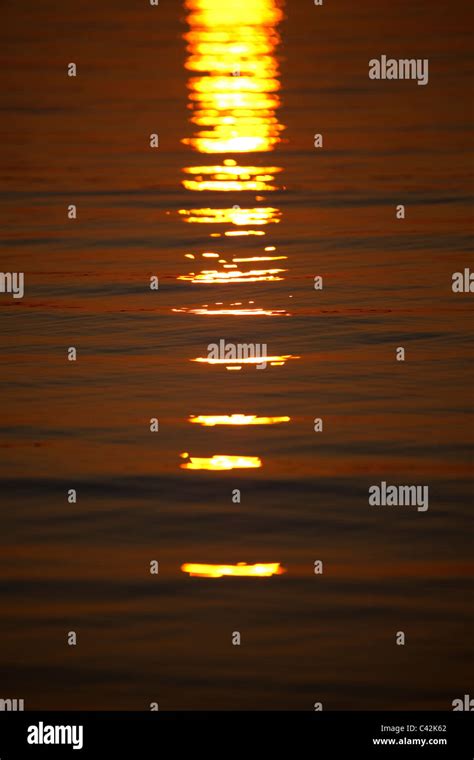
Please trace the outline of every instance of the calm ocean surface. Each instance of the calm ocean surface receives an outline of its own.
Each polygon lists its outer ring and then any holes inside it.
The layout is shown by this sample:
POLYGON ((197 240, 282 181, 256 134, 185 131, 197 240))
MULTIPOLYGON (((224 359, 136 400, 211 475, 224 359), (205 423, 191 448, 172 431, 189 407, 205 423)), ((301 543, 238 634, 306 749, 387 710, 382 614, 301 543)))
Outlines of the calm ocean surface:
POLYGON ((156 700, 162 709, 311 709, 317 700, 327 709, 446 709, 472 687, 472 473, 473 435, 472 296, 451 292, 451 274, 473 265, 469 89, 472 85, 468 3, 371 1, 327 3, 287 2, 281 21, 274 0, 227 2, 246 22, 230 24, 216 1, 161 2, 156 9, 129 1, 6 3, 1 40, 1 270, 26 273, 23 300, 0 294, 0 474, 1 698, 24 698, 26 709, 145 709, 156 700), (267 344, 270 355, 299 357, 261 371, 245 364, 237 371, 190 360, 207 356, 207 345, 220 341, 267 344), (430 83, 369 81, 368 60, 382 54, 430 59, 430 83), (180 570, 186 562, 220 564, 280 562, 287 572, 271 578, 194 578, 180 570), (381 482, 430 485, 430 508, 368 506, 368 487, 381 482), (184 469, 184 451, 191 457, 259 457, 261 467, 220 471, 184 469), (291 418, 279 425, 192 425, 190 416, 235 414, 291 418), (232 45, 239 77, 218 45, 232 45), (406 203, 406 220, 395 219, 396 205, 406 203), (77 204, 77 220, 67 220, 67 205, 77 204), (67 647, 67 631, 77 632, 78 645, 67 647), (396 631, 405 631, 406 646, 395 646, 396 631), (398 345, 406 350, 406 362, 394 361, 398 345), (230 644, 233 630, 242 633, 241 647, 230 644), (77 63, 77 78, 65 75, 70 61, 77 63), (77 362, 66 361, 69 346, 77 347, 77 362), (150 133, 159 134, 159 149, 149 148, 150 133), (148 573, 151 560, 159 560, 159 576, 148 573), (324 574, 314 575, 314 560, 323 560, 324 574), (324 136, 323 150, 313 147, 316 132, 324 136), (159 291, 148 289, 152 275, 159 276, 159 291), (316 274, 324 278, 324 290, 312 287, 316 274), (322 434, 312 430, 318 417, 325 421, 322 434), (66 500, 70 488, 77 489, 77 504, 66 500), (232 503, 232 489, 241 489, 241 503, 232 503), (159 433, 148 430, 153 417, 159 418, 159 433), (249 70, 257 87, 244 87, 249 70))

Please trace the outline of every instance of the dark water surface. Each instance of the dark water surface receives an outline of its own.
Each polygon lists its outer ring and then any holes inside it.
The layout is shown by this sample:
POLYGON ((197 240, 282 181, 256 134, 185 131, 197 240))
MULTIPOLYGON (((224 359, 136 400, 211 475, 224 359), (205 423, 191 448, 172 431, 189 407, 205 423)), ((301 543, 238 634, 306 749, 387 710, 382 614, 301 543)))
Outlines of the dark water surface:
POLYGON ((157 8, 130 1, 27 2, 6 4, 1 41, 1 269, 25 273, 25 298, 1 295, 1 553, 0 698, 24 698, 26 709, 146 709, 153 700, 163 709, 310 709, 317 700, 327 709, 446 709, 472 687, 472 295, 451 292, 451 274, 473 264, 471 241, 470 87, 473 69, 467 3, 344 0, 319 7, 297 0, 286 3, 281 21, 273 0, 161 2, 157 8), (220 341, 267 344, 270 355, 299 357, 261 371, 245 365, 238 371, 189 360, 207 356, 207 345, 220 341), (430 59, 430 83, 368 80, 368 60, 382 54, 430 59), (271 578, 193 578, 180 569, 186 563, 280 563, 288 572, 271 578), (368 487, 381 482, 430 485, 430 508, 368 506, 368 487), (217 471, 182 469, 184 451, 199 459, 220 455, 260 458, 260 468, 217 471), (291 418, 281 424, 204 426, 190 423, 190 415, 233 415, 291 418), (248 102, 235 103, 247 76, 256 83, 248 102), (242 271, 241 282, 227 282, 223 273, 242 271), (248 271, 284 270, 253 280, 248 271), (396 204, 406 204, 406 220, 395 219, 396 204), (77 221, 67 220, 67 205, 77 204, 77 221), (191 281, 203 270, 219 282, 191 281), (77 631, 77 647, 67 647, 67 631, 77 631), (65 74, 71 60, 79 67, 76 79, 65 74), (149 134, 159 133, 159 149, 149 148, 149 134), (149 575, 149 561, 159 560, 159 576, 149 575), (313 289, 314 275, 324 276, 324 290, 313 289), (324 149, 314 148, 314 133, 323 133, 324 149), (159 291, 148 289, 151 275, 159 275, 159 291), (66 361, 69 346, 77 347, 77 362, 66 361), (406 349, 406 362, 394 360, 399 345, 406 349), (396 632, 405 631, 406 646, 395 645, 396 632), (324 418, 324 432, 313 432, 316 417, 324 418), (70 488, 78 489, 77 504, 66 501, 70 488), (323 560, 324 574, 314 575, 314 560, 323 560), (230 643, 234 630, 243 636, 240 648, 230 643), (234 264, 234 259, 287 258, 234 264), (152 417, 159 418, 159 433, 148 430, 152 417), (232 503, 232 489, 241 489, 241 503, 232 503))

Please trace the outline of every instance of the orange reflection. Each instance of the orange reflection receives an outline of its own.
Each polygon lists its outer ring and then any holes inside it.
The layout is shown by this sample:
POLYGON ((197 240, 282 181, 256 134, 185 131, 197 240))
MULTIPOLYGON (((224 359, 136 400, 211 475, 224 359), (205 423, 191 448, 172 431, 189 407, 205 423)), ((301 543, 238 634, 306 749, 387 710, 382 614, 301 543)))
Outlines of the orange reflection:
POLYGON ((278 167, 235 166, 223 165, 221 166, 206 166, 186 167, 183 171, 187 174, 193 175, 193 179, 183 180, 183 185, 187 190, 204 191, 221 191, 228 192, 251 191, 270 191, 278 189, 275 185, 271 184, 274 180, 274 175, 282 170, 278 167))
MULTIPOLYGON (((190 223, 219 224, 230 223, 237 226, 258 225, 256 226, 265 225, 271 223, 279 223, 281 214, 279 209, 272 207, 240 208, 220 208, 180 209, 179 214, 183 216, 185 221, 190 223)), ((246 230, 246 235, 250 232, 246 230)))
POLYGON ((283 128, 278 122, 276 111, 280 104, 279 95, 278 65, 275 52, 280 40, 275 28, 282 17, 282 12, 273 0, 186 0, 185 4, 189 12, 187 19, 190 29, 185 35, 188 45, 187 69, 195 73, 188 82, 190 107, 192 114, 191 121, 199 128, 194 136, 182 141, 201 153, 241 153, 269 151, 280 141, 280 134, 283 128))
POLYGON ((181 454, 181 458, 189 458, 189 462, 185 462, 180 465, 181 469, 194 470, 203 470, 218 471, 249 468, 262 468, 262 463, 259 457, 253 456, 247 456, 218 454, 208 457, 201 458, 197 457, 192 457, 186 453, 181 454))
POLYGON ((265 362, 269 363, 273 366, 280 366, 285 364, 288 360, 302 358, 294 355, 270 356, 264 355, 266 356, 260 356, 241 358, 216 358, 200 357, 189 360, 193 362, 203 363, 213 365, 240 365, 244 364, 251 365, 260 365, 265 362))
POLYGON ((254 230, 237 230, 235 231, 232 230, 224 232, 224 236, 228 237, 249 236, 263 236, 266 234, 264 231, 254 230))
POLYGON ((253 565, 248 565, 245 563, 241 562, 234 565, 218 565, 191 563, 186 563, 181 566, 181 570, 193 577, 198 577, 219 578, 225 576, 256 577, 267 577, 284 573, 287 571, 278 563, 261 563, 253 565))
POLYGON ((246 308, 237 309, 233 308, 223 309, 212 309, 207 307, 197 308, 184 308, 172 308, 173 312, 199 315, 216 316, 216 315, 231 316, 290 316, 289 312, 283 309, 277 310, 278 309, 246 308))
MULTIPOLYGON (((187 191, 205 193, 254 193, 253 200, 242 207, 236 203, 223 208, 207 207, 181 208, 178 213, 187 224, 221 225, 223 229, 208 228, 210 237, 220 239, 213 254, 196 251, 186 258, 215 258, 214 268, 201 268, 202 264, 193 263, 191 271, 177 275, 178 280, 198 285, 243 285, 247 283, 276 283, 284 280, 287 270, 278 265, 288 257, 273 254, 277 246, 260 247, 247 255, 237 246, 240 238, 267 235, 264 227, 281 222, 281 210, 267 203, 267 194, 285 188, 278 182, 283 168, 261 155, 275 150, 282 141, 283 125, 279 122, 280 92, 278 49, 280 38, 277 28, 283 17, 283 0, 185 0, 188 29, 184 35, 187 45, 186 68, 190 74, 188 81, 188 106, 193 132, 181 141, 201 156, 200 160, 183 168, 182 185, 187 191), (234 250, 230 255, 227 247, 232 241, 227 238, 237 238, 234 250)), ((175 312, 211 316, 291 316, 287 310, 219 304, 220 308, 205 305, 201 308, 175 308, 175 312)), ((226 370, 238 372, 251 360, 225 362, 226 370)), ((273 367, 283 364, 291 357, 271 356, 273 367)))
POLYGON ((202 270, 199 274, 191 273, 187 275, 181 275, 176 279, 181 280, 190 281, 194 283, 201 283, 210 284, 215 283, 219 284, 228 283, 233 283, 271 281, 279 281, 283 279, 279 274, 288 270, 283 269, 265 269, 261 270, 251 270, 247 272, 243 272, 239 270, 228 271, 208 270, 202 270))
POLYGON ((268 256, 252 256, 254 257, 234 258, 232 259, 234 262, 239 263, 247 262, 262 261, 283 260, 288 258, 285 256, 272 256, 274 257, 268 256))
POLYGON ((255 415, 233 414, 231 415, 200 415, 198 416, 190 415, 189 422, 212 427, 218 425, 270 425, 284 423, 290 421, 290 417, 286 416, 278 417, 258 417, 255 415))

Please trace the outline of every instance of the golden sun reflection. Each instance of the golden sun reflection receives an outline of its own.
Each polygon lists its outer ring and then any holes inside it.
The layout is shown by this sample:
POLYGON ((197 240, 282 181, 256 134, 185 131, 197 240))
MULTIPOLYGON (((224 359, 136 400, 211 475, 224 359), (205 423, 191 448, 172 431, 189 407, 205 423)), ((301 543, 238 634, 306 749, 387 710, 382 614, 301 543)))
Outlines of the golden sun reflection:
POLYGON ((237 365, 240 369, 240 365, 261 365, 265 363, 270 363, 271 366, 283 366, 288 360, 301 358, 302 357, 291 355, 273 356, 266 356, 268 355, 242 358, 219 358, 199 357, 188 360, 192 362, 202 363, 212 365, 224 365, 230 368, 233 365, 237 365))
POLYGON ((204 191, 220 191, 229 192, 252 191, 270 191, 278 189, 275 185, 271 184, 274 180, 274 175, 280 172, 281 168, 275 167, 239 166, 229 165, 229 161, 225 161, 223 166, 203 166, 187 167, 182 171, 193 176, 193 179, 185 179, 182 184, 187 190, 204 191))
POLYGON ((188 45, 187 69, 195 74, 188 82, 191 120, 198 128, 194 136, 182 140, 201 154, 268 152, 280 141, 280 134, 283 129, 275 115, 280 103, 278 92, 280 88, 278 65, 275 52, 280 40, 276 28, 283 15, 274 0, 186 0, 190 31, 184 35, 188 45))
MULTIPOLYGON (((238 226, 256 225, 258 226, 273 223, 277 223, 280 221, 281 211, 273 207, 262 207, 248 208, 232 207, 230 208, 208 208, 180 209, 179 214, 183 216, 185 222, 194 223, 211 224, 209 223, 220 224, 228 223, 238 226)), ((246 235, 253 231, 248 230, 246 235)))
MULTIPOLYGON (((277 113, 280 106, 279 64, 277 54, 280 39, 277 27, 283 16, 280 0, 195 0, 186 0, 188 31, 183 35, 187 45, 186 68, 191 74, 188 80, 188 105, 190 121, 194 128, 192 136, 183 138, 182 142, 201 155, 219 154, 216 160, 183 168, 182 187, 191 192, 255 193, 255 203, 265 200, 263 193, 281 190, 275 179, 282 171, 282 167, 257 160, 260 154, 273 151, 280 142, 284 127, 279 121, 277 113), (235 160, 243 154, 253 154, 248 161, 235 160)), ((204 208, 180 209, 179 213, 186 223, 230 225, 244 229, 227 229, 209 234, 215 238, 262 236, 267 233, 258 227, 280 222, 281 211, 271 206, 240 207, 236 204, 229 208, 204 208)), ((204 271, 180 275, 177 279, 194 283, 214 283, 218 284, 279 281, 284 270, 247 272, 204 271)), ((234 263, 222 262, 225 269, 237 268, 234 263)))
POLYGON ((263 257, 265 256, 252 256, 254 257, 234 258, 232 259, 234 262, 239 263, 247 262, 262 261, 283 260, 288 258, 285 256, 272 256, 274 257, 269 256, 263 257))
MULTIPOLYGON (((266 234, 264 231, 256 230, 237 230, 235 231, 232 230, 224 232, 224 236, 227 237, 251 236, 263 236, 266 234)), ((211 233, 211 236, 220 236, 220 233, 211 233)))
MULTIPOLYGON (((202 231, 213 239, 211 252, 204 247, 185 254, 191 271, 176 274, 177 280, 195 285, 223 286, 282 282, 288 270, 282 264, 288 257, 277 252, 277 245, 259 245, 260 238, 270 234, 265 227, 280 223, 282 212, 267 200, 267 194, 287 189, 279 182, 282 169, 277 160, 264 155, 275 151, 283 141, 284 126, 279 121, 280 100, 279 25, 283 17, 283 0, 185 0, 187 30, 184 35, 187 53, 185 67, 188 72, 188 105, 191 134, 181 141, 201 157, 194 164, 183 167, 182 185, 186 191, 204 193, 205 200, 178 210, 181 220, 189 224, 209 225, 202 231), (235 199, 218 208, 211 201, 220 193, 232 194, 235 199)), ((250 302, 219 303, 173 308, 173 312, 202 316, 227 317, 292 316, 288 310, 250 302)), ((223 364, 227 371, 239 372, 247 365, 262 363, 259 358, 209 359, 198 357, 189 361, 211 364, 223 364)), ((270 366, 281 366, 296 355, 264 357, 270 366)))
POLYGON ((217 316, 215 315, 232 316, 291 316, 289 312, 283 309, 278 310, 276 309, 250 308, 241 308, 239 309, 233 308, 213 309, 208 307, 196 308, 173 308, 172 311, 178 313, 184 313, 202 316, 217 316))
POLYGON ((178 276, 178 280, 190 281, 194 283, 214 284, 252 282, 258 282, 265 281, 270 282, 284 279, 278 275, 288 270, 276 268, 274 269, 252 270, 245 272, 238 270, 229 271, 207 270, 202 270, 199 274, 193 273, 178 276))
POLYGON ((224 471, 236 469, 253 468, 262 468, 262 463, 259 457, 253 456, 230 455, 222 454, 217 454, 210 457, 191 457, 188 453, 183 453, 180 457, 190 459, 179 466, 183 469, 192 470, 224 471))
POLYGON ((290 417, 286 416, 276 417, 259 417, 255 415, 233 414, 231 415, 200 415, 198 416, 190 415, 189 422, 211 427, 218 425, 270 425, 284 423, 290 421, 290 417))
POLYGON ((251 565, 241 562, 234 565, 217 565, 193 563, 186 563, 181 566, 181 570, 193 577, 219 578, 225 576, 256 577, 268 577, 285 573, 287 571, 278 563, 260 563, 251 565))

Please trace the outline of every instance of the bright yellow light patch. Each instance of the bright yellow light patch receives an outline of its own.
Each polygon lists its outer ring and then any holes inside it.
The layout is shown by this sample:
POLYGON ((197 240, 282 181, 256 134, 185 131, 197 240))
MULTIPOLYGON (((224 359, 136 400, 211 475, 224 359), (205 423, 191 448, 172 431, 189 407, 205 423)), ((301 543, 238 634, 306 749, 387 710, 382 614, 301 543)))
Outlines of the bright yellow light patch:
POLYGON ((251 577, 268 577, 285 573, 287 571, 278 563, 262 563, 251 565, 244 563, 238 563, 235 565, 218 565, 191 563, 186 563, 181 566, 181 570, 191 576, 196 577, 218 578, 226 576, 251 577))
POLYGON ((278 417, 259 417, 255 415, 231 414, 233 415, 201 415, 197 416, 191 415, 188 422, 212 427, 218 425, 270 425, 284 423, 290 421, 290 417, 286 416, 278 417))
POLYGON ((245 230, 239 231, 241 230, 231 231, 227 231, 223 234, 227 237, 248 236, 263 236, 266 234, 264 231, 250 230, 245 230))
POLYGON ((258 226, 273 223, 279 223, 281 215, 281 210, 271 207, 237 208, 232 207, 218 209, 214 208, 188 209, 183 209, 179 210, 179 214, 184 216, 186 222, 190 223, 217 224, 230 223, 236 226, 258 226))
POLYGON ((211 365, 227 365, 231 366, 236 364, 240 365, 244 364, 251 365, 258 365, 267 362, 273 365, 282 365, 286 363, 286 361, 293 359, 299 359, 299 356, 289 355, 284 355, 280 356, 270 356, 252 357, 232 359, 217 359, 204 357, 200 357, 192 359, 189 361, 200 363, 205 363, 211 365))
POLYGON ((252 256, 254 257, 233 258, 233 261, 237 263, 261 261, 286 260, 289 257, 285 256, 252 256))
POLYGON ((289 312, 285 310, 254 308, 233 308, 213 309, 208 307, 196 308, 184 308, 172 308, 173 312, 185 313, 198 315, 211 316, 221 315, 228 316, 290 316, 289 312))
POLYGON ((186 189, 194 191, 238 192, 243 191, 272 191, 278 189, 273 183, 276 174, 282 171, 280 167, 266 167, 229 165, 225 165, 187 167, 183 169, 184 173, 192 175, 194 179, 185 179, 182 183, 186 189))
MULTIPOLYGON (((201 153, 238 153, 272 151, 280 141, 283 127, 278 121, 276 113, 280 103, 278 92, 280 88, 278 63, 275 53, 280 40, 276 27, 282 17, 282 11, 274 0, 187 0, 189 32, 184 35, 188 45, 188 56, 185 67, 194 74, 188 82, 192 119, 197 128, 193 136, 182 141, 201 153)), ((226 167, 232 166, 229 159, 225 163, 226 167)))
POLYGON ((247 272, 243 272, 239 270, 226 271, 208 270, 202 270, 200 274, 191 273, 187 275, 181 275, 176 278, 179 280, 190 281, 194 283, 216 284, 229 283, 256 282, 266 281, 269 282, 276 281, 280 281, 284 278, 279 275, 287 270, 283 269, 269 269, 267 270, 251 270, 247 272))
POLYGON ((202 458, 189 456, 189 461, 185 462, 180 465, 181 469, 193 470, 226 471, 235 469, 262 468, 262 463, 259 457, 251 456, 228 455, 222 454, 217 454, 210 457, 206 457, 202 458))

